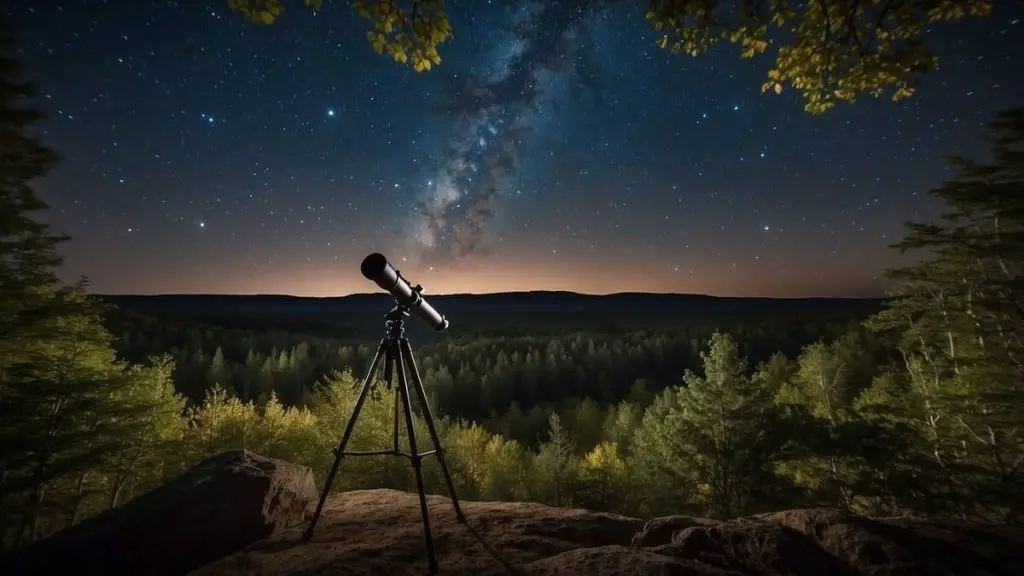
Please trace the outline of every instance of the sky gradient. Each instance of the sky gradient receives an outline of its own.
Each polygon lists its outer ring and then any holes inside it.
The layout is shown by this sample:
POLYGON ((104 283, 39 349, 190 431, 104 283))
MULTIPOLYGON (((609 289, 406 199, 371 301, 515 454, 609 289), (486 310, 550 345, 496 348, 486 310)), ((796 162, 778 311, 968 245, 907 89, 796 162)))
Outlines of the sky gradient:
POLYGON ((726 296, 874 296, 884 292, 880 271, 903 261, 887 246, 900 238, 904 220, 931 217, 938 207, 925 193, 950 176, 943 162, 947 154, 979 155, 981 127, 1000 109, 1024 105, 1024 4, 999 1, 988 19, 934 27, 927 37, 939 51, 941 70, 926 79, 915 98, 902 103, 866 98, 816 117, 806 114, 797 93, 759 94, 770 59, 740 60, 735 50, 723 49, 697 59, 662 51, 636 3, 618 2, 599 12, 578 13, 570 0, 544 12, 525 2, 481 2, 450 7, 455 38, 442 47, 442 67, 420 75, 375 54, 365 39, 366 24, 343 2, 330 2, 316 15, 294 1, 276 26, 255 26, 227 8, 227 1, 54 0, 4 3, 22 39, 21 54, 47 113, 46 140, 66 158, 57 172, 36 187, 53 208, 45 219, 74 239, 64 247, 66 280, 85 274, 99 293, 277 293, 327 297, 374 290, 357 268, 365 254, 379 250, 430 294, 563 289, 594 294, 628 291, 703 293, 726 296))

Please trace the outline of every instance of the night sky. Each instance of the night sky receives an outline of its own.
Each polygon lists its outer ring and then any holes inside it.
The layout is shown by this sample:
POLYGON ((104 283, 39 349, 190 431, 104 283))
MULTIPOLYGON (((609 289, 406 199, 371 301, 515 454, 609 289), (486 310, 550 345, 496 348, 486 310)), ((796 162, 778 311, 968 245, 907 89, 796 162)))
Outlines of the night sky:
POLYGON ((376 290, 357 269, 366 253, 381 251, 431 294, 535 290, 688 292, 733 296, 881 295, 880 269, 903 261, 887 247, 902 236, 902 222, 938 213, 926 192, 948 177, 944 155, 983 152, 980 129, 998 109, 1024 105, 1024 4, 1000 1, 989 18, 935 28, 928 37, 938 47, 942 66, 905 104, 867 97, 817 117, 804 113, 798 93, 759 94, 771 59, 741 60, 732 47, 695 59, 658 49, 639 2, 620 2, 581 17, 566 1, 547 11, 513 0, 448 3, 455 38, 441 48, 443 64, 423 75, 375 54, 364 37, 368 25, 343 2, 329 1, 318 15, 294 2, 274 27, 252 25, 221 0, 172 2, 153 0, 8 0, 2 4, 23 37, 21 54, 48 114, 47 141, 66 158, 57 172, 36 187, 53 208, 45 219, 74 238, 66 247, 65 279, 87 275, 98 293, 274 293, 327 296, 376 290))

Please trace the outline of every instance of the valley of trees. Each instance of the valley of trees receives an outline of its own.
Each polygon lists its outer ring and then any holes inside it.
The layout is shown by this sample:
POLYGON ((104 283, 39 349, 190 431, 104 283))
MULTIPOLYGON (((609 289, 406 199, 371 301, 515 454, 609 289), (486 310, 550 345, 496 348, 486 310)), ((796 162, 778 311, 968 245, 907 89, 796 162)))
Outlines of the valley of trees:
MULTIPOLYGON (((859 322, 773 328, 757 323, 624 334, 572 333, 437 342, 416 350, 429 392, 440 413, 439 432, 462 499, 527 500, 644 516, 683 513, 722 518, 784 508, 825 505, 871 514, 937 514, 1019 523, 1024 506, 1024 274, 1024 108, 1003 113, 992 123, 990 163, 957 160, 957 176, 933 192, 945 203, 946 213, 935 223, 911 223, 898 249, 917 251, 920 263, 892 273, 897 289, 883 310, 859 322)), ((32 88, 23 82, 8 37, 3 37, 0 60, 0 532, 4 549, 24 545, 145 492, 209 456, 237 447, 311 466, 321 482, 350 411, 372 339, 362 347, 342 346, 322 338, 186 328, 176 332, 145 321, 110 331, 118 312, 85 293, 86 284, 67 286, 56 278, 61 240, 36 216, 46 207, 30 185, 59 162, 35 132, 40 114, 31 107, 32 88)), ((411 468, 405 460, 381 457, 346 460, 334 489, 380 488, 414 489, 411 468)), ((391 440, 391 399, 382 388, 363 410, 351 449, 381 448, 391 440)), ((425 473, 430 492, 445 493, 435 462, 427 458, 425 473)))

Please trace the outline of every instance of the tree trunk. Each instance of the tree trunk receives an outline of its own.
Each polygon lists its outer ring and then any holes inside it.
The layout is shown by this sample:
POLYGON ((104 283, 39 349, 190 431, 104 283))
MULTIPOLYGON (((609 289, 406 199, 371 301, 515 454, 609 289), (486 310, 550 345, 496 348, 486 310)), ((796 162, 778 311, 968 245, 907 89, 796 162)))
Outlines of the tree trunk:
POLYGON ((6 459, 0 458, 0 526, 2 526, 2 519, 4 515, 3 511, 5 510, 4 503, 6 493, 5 488, 8 472, 6 459))
POLYGON ((41 480, 42 474, 42 465, 39 465, 34 476, 36 479, 30 494, 26 512, 22 517, 15 540, 16 545, 20 546, 28 543, 34 540, 45 492, 45 488, 41 480))
POLYGON ((112 509, 117 506, 120 496, 126 481, 126 476, 119 474, 115 480, 108 504, 108 509, 112 509))
POLYGON ((81 505, 84 500, 84 487, 86 482, 87 472, 84 472, 80 474, 77 484, 74 498, 74 502, 70 511, 67 523, 68 527, 74 526, 77 522, 81 509, 81 505))

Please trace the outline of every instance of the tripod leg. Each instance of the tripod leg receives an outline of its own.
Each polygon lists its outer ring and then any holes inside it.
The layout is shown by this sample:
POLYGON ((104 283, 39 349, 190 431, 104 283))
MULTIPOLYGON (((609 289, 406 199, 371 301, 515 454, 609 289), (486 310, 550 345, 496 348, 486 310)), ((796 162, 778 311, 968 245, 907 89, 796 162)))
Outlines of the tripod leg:
MULTIPOLYGON (((393 376, 394 366, 398 363, 399 351, 396 345, 389 339, 385 350, 384 379, 387 389, 391 390, 394 379, 393 376)), ((395 385, 394 390, 393 425, 393 451, 399 452, 398 432, 399 426, 399 406, 400 402, 399 387, 395 385)))
POLYGON ((354 430, 357 419, 373 381, 382 358, 386 351, 388 344, 386 337, 380 343, 364 379, 361 390, 354 406, 342 438, 335 452, 335 459, 326 479, 321 496, 313 516, 303 536, 305 540, 311 539, 317 523, 321 514, 335 477, 341 465, 346 447, 354 430))
POLYGON ((399 443, 399 416, 401 401, 401 393, 398 387, 396 385, 394 399, 393 422, 393 448, 395 452, 400 452, 399 443))
MULTIPOLYGON (((395 364, 398 374, 399 393, 402 399, 408 436, 410 452, 418 490, 421 513, 424 526, 425 542, 427 550, 430 572, 435 573, 438 568, 434 553, 432 538, 421 467, 421 461, 416 443, 412 414, 412 408, 409 393, 409 386, 404 363, 398 360, 395 364)), ((400 344, 396 342, 395 347, 399 348, 400 344)), ((401 356, 400 350, 395 351, 401 356)))
POLYGON ((440 465, 452 502, 459 523, 465 523, 466 519, 461 509, 451 476, 445 460, 442 447, 436 429, 431 411, 408 339, 402 339, 400 343, 403 368, 407 365, 409 375, 412 381, 412 385, 417 395, 429 433, 433 442, 436 456, 440 465))

